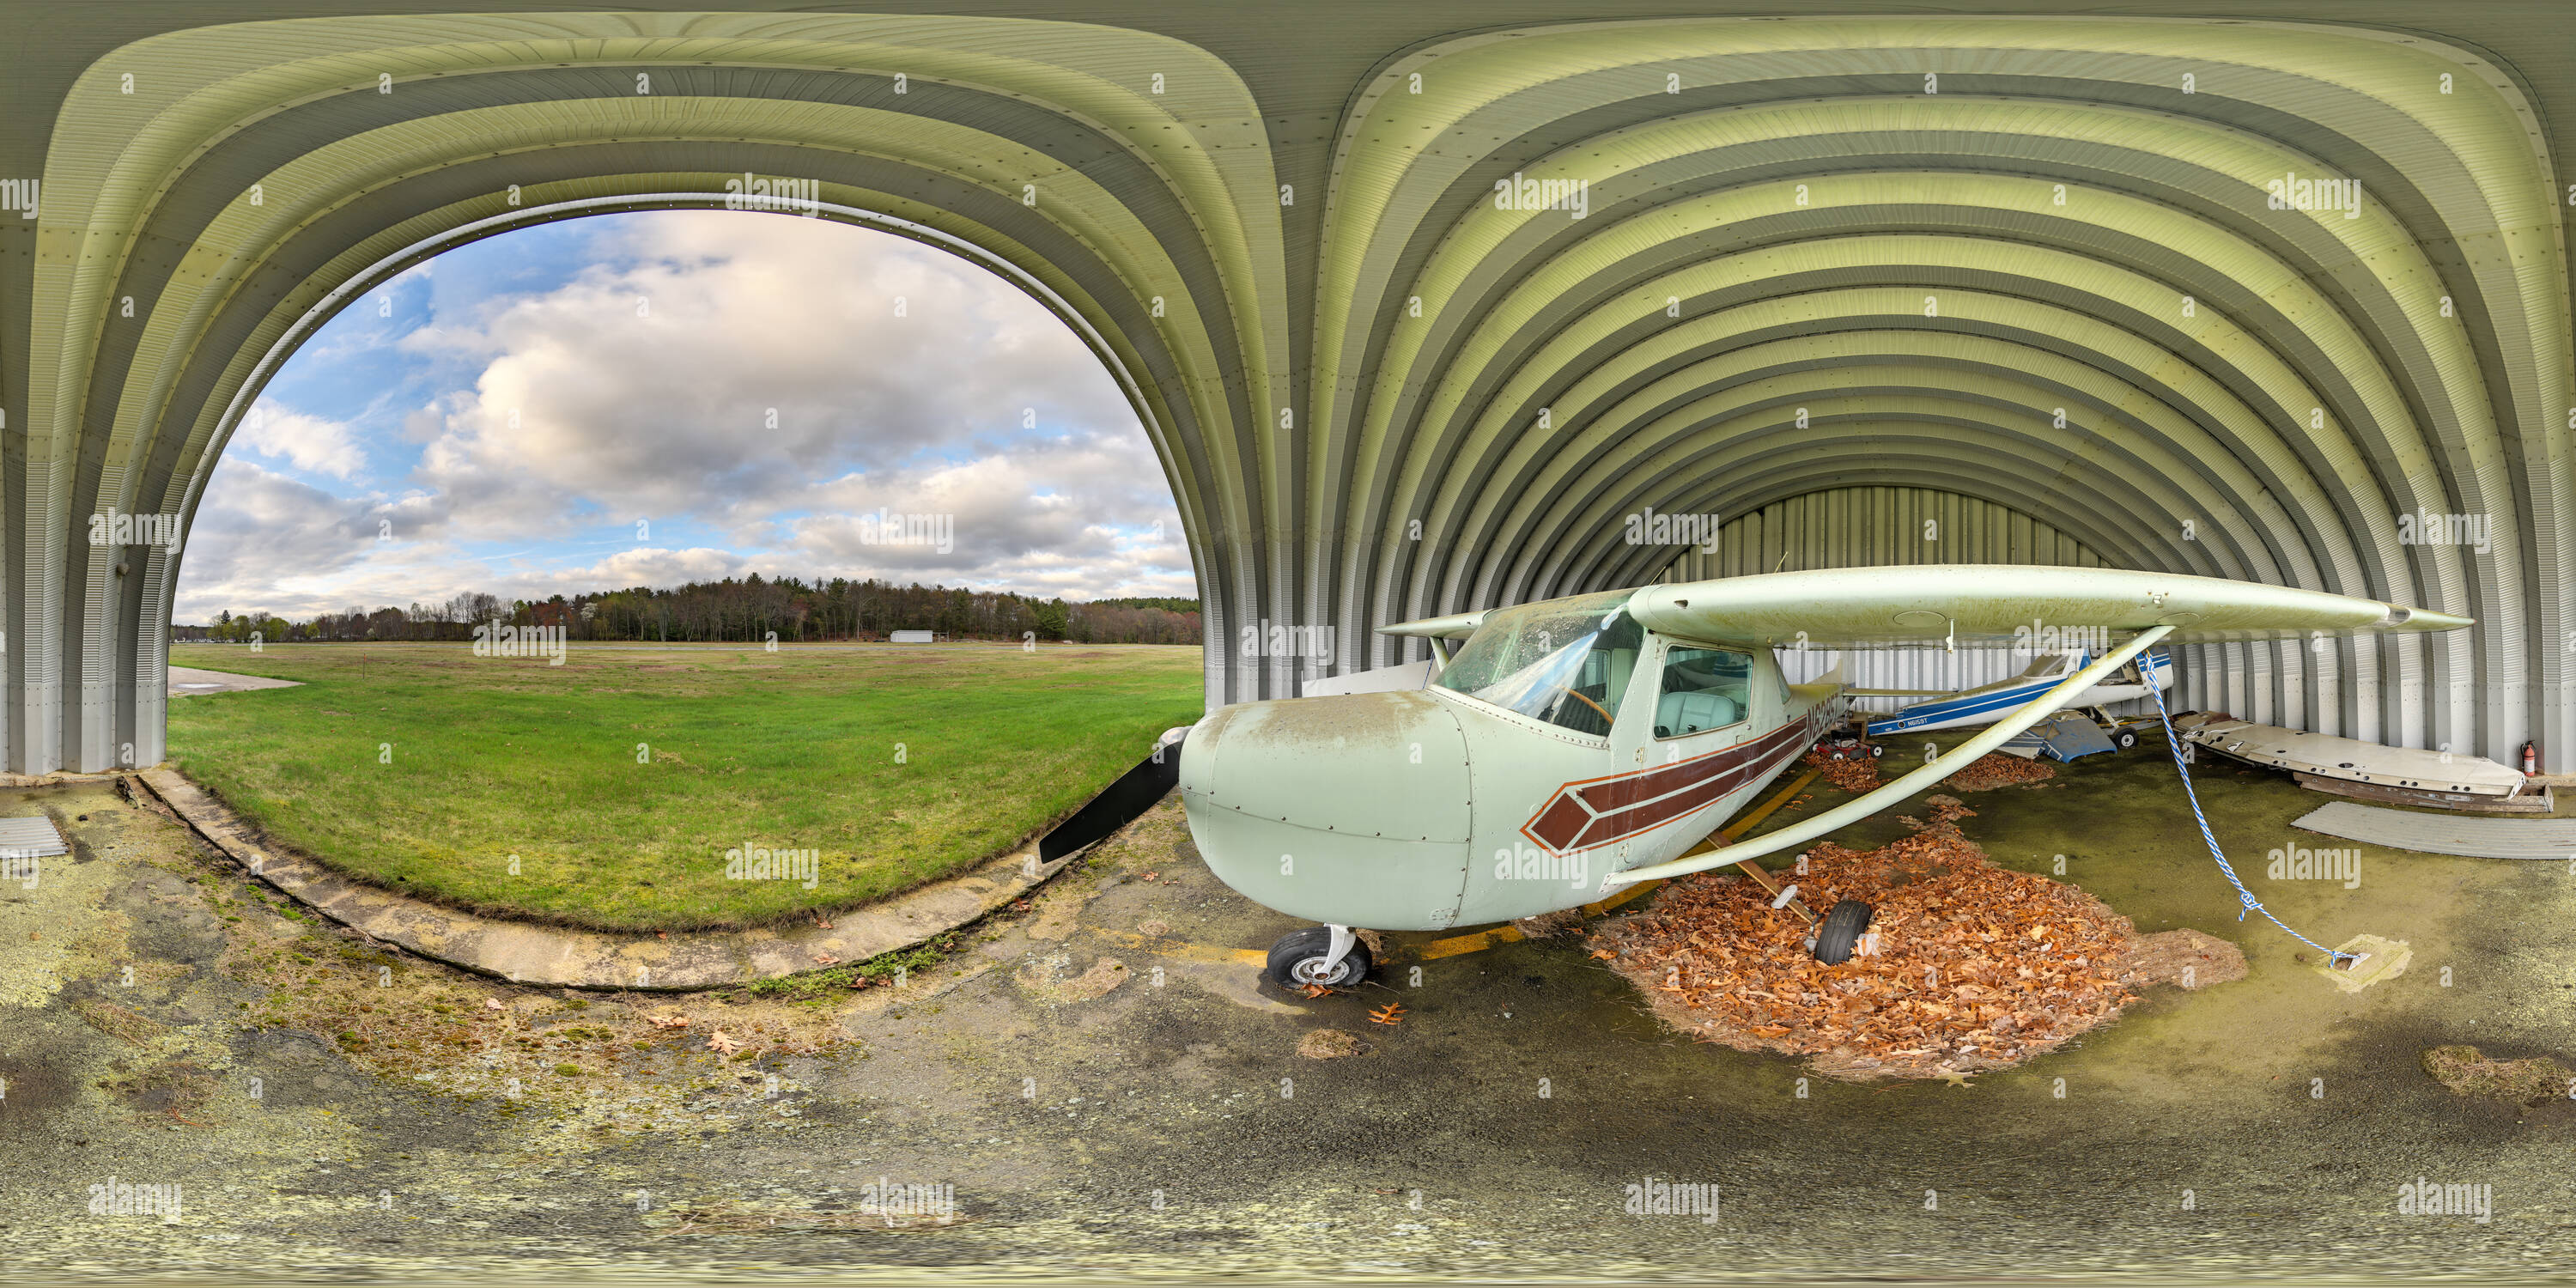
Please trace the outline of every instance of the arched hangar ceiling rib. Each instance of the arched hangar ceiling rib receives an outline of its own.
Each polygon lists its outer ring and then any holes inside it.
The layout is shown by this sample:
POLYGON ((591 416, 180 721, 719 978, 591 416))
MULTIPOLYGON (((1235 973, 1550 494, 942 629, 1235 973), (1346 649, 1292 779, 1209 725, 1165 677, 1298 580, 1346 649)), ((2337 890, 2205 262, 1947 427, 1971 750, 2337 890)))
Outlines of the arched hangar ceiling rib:
MULTIPOLYGON (((1913 287, 1857 287, 1770 298, 1674 324, 1588 372, 1547 402, 1554 430, 1535 433, 1538 405, 1509 388, 1489 404, 1471 439, 1442 448, 1453 463, 1428 488, 1421 511, 1436 529, 1458 524, 1460 550, 1479 549, 1526 488, 1547 488, 1568 461, 1563 443, 1627 432, 1599 415, 1634 380, 1648 378, 1660 364, 1775 338, 1845 330, 1985 331, 2082 358, 2088 365, 2131 372, 2130 382, 2151 386, 2169 370, 2174 380, 2213 364, 2178 363, 2169 351, 2090 313, 2015 296, 1949 288, 1938 292, 1935 318, 1923 316, 1925 294, 1913 287)), ((2198 319, 2213 342, 2206 351, 2238 353, 2258 388, 2271 389, 2274 408, 2311 404, 2292 371, 2260 361, 2265 352, 2219 319, 2198 319)), ((2347 460, 2339 474, 2356 495, 2332 498, 2284 459, 2273 466, 2290 502, 2368 504, 2377 487, 2366 470, 2347 460)), ((2267 437, 2261 416, 2240 416, 2227 423, 2241 440, 2267 437)), ((2226 414, 2226 401, 2212 389, 2196 405, 2206 413, 2226 414)), ((1451 573, 1434 599, 1473 590, 1451 573)), ((2382 531, 2384 563, 2400 567, 2393 534, 2382 531)), ((1570 349, 1581 345, 1581 328, 1568 328, 1555 343, 1570 349)), ((2358 578, 2347 556, 2343 576, 2358 578)), ((1842 239, 1819 248, 1846 248, 1842 239)), ((1526 371, 1550 370, 1535 361, 1526 371)))
POLYGON ((1801 492, 1751 504, 1721 525, 1716 540, 1681 549, 1657 581, 1677 582, 1815 568, 1925 564, 2030 564, 2093 567, 2115 566, 2072 534, 1976 494, 1925 487, 1865 483, 1801 492), (1924 519, 1937 520, 1943 539, 1927 543, 1919 533, 1924 519))
MULTIPOLYGON (((1625 222, 1602 218, 1598 230, 1522 279, 1510 294, 1534 302, 1526 307, 1478 296, 1462 307, 1453 302, 1461 282, 1457 275, 1423 282, 1423 299, 1444 301, 1445 313, 1468 313, 1479 320, 1478 334, 1507 336, 1547 305, 1577 295, 1586 272, 1656 247, 1655 230, 1637 230, 1637 224, 1669 225, 1664 237, 1795 209, 1797 201, 1811 202, 1820 213, 1862 203, 1920 207, 1946 205, 1985 210, 2028 227, 2065 221, 2084 231, 2107 229, 2154 246, 2208 245, 2211 264, 2180 256, 2181 289, 2132 292, 2135 307, 2179 314, 2186 298, 2216 279, 2216 295, 2224 295, 2228 281, 2245 283, 2239 294, 2279 304, 2274 316, 2287 315, 2321 333, 2309 347, 2340 359, 2308 367, 2331 375, 2348 369, 2365 374, 2366 399, 2319 394, 2323 406, 2351 405, 2371 422, 2411 425, 2400 393, 2370 359, 2370 347, 2332 304, 2310 288, 2300 274, 2238 239, 2195 223, 2175 212, 2112 192, 2081 191, 2074 200, 2083 216, 2067 216, 2050 184, 1960 175, 1871 175, 1841 176, 1808 184, 1776 180, 1752 190, 1738 189, 1674 204, 1691 207, 1642 213, 1625 222)), ((1487 235, 1479 242, 1461 232, 1444 243, 1441 260, 1482 269, 1498 260, 1497 246, 1513 228, 1530 229, 1546 217, 1521 212, 1478 211, 1465 222, 1486 225, 1487 235)), ((2375 215, 2368 225, 2351 220, 2337 246, 2348 265, 2401 248, 2412 252, 2401 231, 2375 215)), ((2445 409, 2444 421, 2486 420, 2482 391, 2473 379, 2447 385, 2463 406, 2445 409)), ((2398 449, 2399 459, 2417 462, 2401 472, 2419 486, 2437 481, 2420 444, 2398 449)), ((1687 292, 1692 284, 1667 280, 1633 292, 1632 303, 1649 318, 1656 312, 1658 287, 1687 292)), ((2450 366, 2474 374, 2478 365, 2460 343, 2458 332, 2444 332, 2450 366)), ((2252 175, 2262 173, 2274 159, 2239 160, 2235 163, 2248 193, 2260 192, 2252 175)), ((1464 359, 1446 370, 1492 373, 1494 364, 1464 359)), ((2017 244, 1985 253, 2018 259, 2027 247, 2017 244)), ((2124 138, 2136 132, 2095 124, 2095 132, 2124 138)), ((2416 498, 2397 497, 2389 509, 2410 510, 2416 498)), ((1983 112, 1999 105, 1969 102, 1958 108, 1983 112)), ((1905 104, 1923 115, 1941 115, 1927 104, 1905 104)), ((2032 105, 2009 104, 2000 106, 2027 116, 2032 105)), ((1490 339, 1483 346, 1482 358, 1505 343, 1490 339)), ((1446 461, 1445 444, 1424 454, 1446 461)), ((2205 307, 2215 317, 2222 300, 2213 297, 2205 307)), ((1581 227, 1560 217, 1548 227, 1581 227)), ((2426 297, 2426 311, 2438 311, 2437 297, 2426 297)), ((1788 246, 1781 255, 1793 255, 1806 248, 1788 246)), ((2425 498, 2438 499, 2442 490, 2436 485, 2425 498)), ((1374 405, 1383 408, 1395 400, 1384 396, 1374 405)), ((1407 367, 1400 352, 1391 367, 1407 367)), ((2289 212, 2297 219, 2314 225, 2303 213, 2289 212)), ((2374 293, 2383 300, 2392 293, 2384 288, 2374 293)))
MULTIPOLYGON (((2240 540, 2249 551, 2236 567, 2281 572, 2305 580, 2317 577, 2310 544, 2331 551, 2349 544, 2339 532, 2296 541, 2302 520, 2285 511, 2274 489, 2245 468, 2168 400, 2087 363, 2001 338, 1965 332, 1898 331, 1867 335, 1840 332, 1768 341, 1674 368, 1650 383, 1635 385, 1599 421, 1639 427, 1615 447, 1596 451, 1580 478, 1550 482, 1552 531, 1576 527, 1579 513, 1626 514, 1638 503, 1668 504, 1666 497, 1604 491, 1616 487, 1690 487, 1698 468, 1674 456, 1678 437, 1704 438, 1708 422, 1770 414, 1794 432, 1802 409, 1820 418, 1859 392, 1904 387, 1968 397, 2054 423, 2062 409, 2070 431, 2122 462, 2149 469, 2201 499, 2153 531, 2162 541, 2180 542, 2182 521, 2197 519, 2193 542, 2160 547, 2163 564, 2200 572, 2202 528, 2220 550, 2240 540)), ((1525 558, 1514 569, 1517 587, 1552 564, 1525 558)), ((2014 473, 2045 478, 2047 468, 2034 460, 2014 473)))
MULTIPOLYGON (((1703 274, 1697 279, 1682 275, 1650 282, 1626 292, 1619 304, 1635 313, 1638 319, 1624 328, 1610 327, 1600 345, 1616 345, 1628 334, 1641 334, 1671 326, 1659 305, 1665 300, 1688 301, 1691 307, 1683 311, 1685 316, 1728 299, 1757 296, 1768 287, 1763 283, 1724 282, 1712 287, 1703 274)), ((2164 305, 2162 311, 2169 314, 2179 309, 2183 292, 2169 292, 2158 298, 2156 290, 2150 287, 2138 292, 2137 307, 2142 310, 2164 305)), ((1936 263, 1920 270, 1921 280, 1931 282, 1946 277, 1958 281, 1961 265, 1936 263)), ((2009 246, 1980 246, 1977 253, 1990 257, 2001 257, 2017 266, 2025 247, 2009 246)), ((1424 458, 1446 459, 1454 444, 1442 443, 1419 455, 1424 458)), ((1488 363, 1469 365, 1463 369, 1484 372, 1484 379, 1490 380, 1497 366, 1488 363)), ((2305 294, 2294 278, 2284 278, 2282 289, 2293 295, 2305 294)), ((2433 474, 2429 467, 2419 466, 2412 474, 2419 479, 2432 480, 2433 474)), ((2340 469, 2348 476, 2358 473, 2349 454, 2340 469)), ((2408 507, 2408 498, 2392 497, 2386 502, 2402 509, 2408 507)), ((2308 437, 2303 435, 2293 440, 2294 449, 2308 449, 2308 437)), ((2312 308, 2304 314, 2310 317, 2332 317, 2330 313, 2312 308)), ((1576 358, 1557 366, 1561 370, 1576 370, 1576 358)), ((2290 408, 2276 408, 2276 415, 2289 416, 2290 408)), ((1497 310, 1486 315, 1491 318, 1502 316, 1507 310, 1497 310)), ((2262 274, 2248 272, 2247 276, 2262 283, 2262 274)), ((1524 328, 1522 334, 1534 334, 1539 328, 1524 328)), ((2375 454, 2386 455, 2386 448, 2372 448, 2375 454)), ((1551 328, 1545 333, 1552 337, 1562 333, 1551 328)), ((1598 345, 1583 357, 1602 351, 1598 345)), ((1497 321, 1488 325, 1499 330, 1503 324, 1497 321)), ((2024 273, 2018 280, 2026 282, 2032 279, 2024 273)), ((1550 320, 1562 324, 1562 317, 1550 320)), ((2439 497, 2436 489, 2428 495, 2439 497)), ((1442 394, 1443 399, 1454 398, 1448 394, 1442 394)), ((1453 375, 1453 381, 1465 377, 1453 375)), ((1543 284, 1552 288, 1555 282, 1543 284)), ((2262 436, 2271 437, 2267 430, 2262 436)))
MULTIPOLYGON (((659 71, 666 91, 694 73, 727 68, 838 80, 838 91, 816 91, 775 75, 729 93, 788 106, 800 90, 871 99, 901 110, 888 132, 900 139, 942 87, 979 95, 982 122, 1032 104, 1055 126, 1052 135, 1028 131, 993 151, 1016 155, 996 189, 1011 191, 1067 172, 1049 154, 1076 130, 1123 146, 1196 213, 1193 223, 1244 307, 1285 290, 1277 204, 1257 106, 1232 70, 1194 46, 1142 32, 1070 23, 1011 20, 736 14, 556 14, 287 20, 184 31, 136 43, 90 69, 74 92, 49 153, 48 184, 88 215, 82 257, 121 253, 125 239, 171 180, 234 132, 299 104, 330 100, 334 119, 366 127, 372 114, 414 115, 411 106, 369 105, 369 96, 400 101, 437 78, 460 77, 497 104, 511 98, 502 76, 569 68, 622 83, 559 91, 568 100, 601 109, 624 98, 651 98, 650 77, 659 71), (131 72, 149 93, 121 96, 119 77, 131 72), (910 101, 914 82, 922 82, 923 106, 910 101)), ((1285 337, 1261 335, 1284 320, 1243 313, 1244 351, 1263 370, 1284 365, 1285 337)), ((92 316, 100 301, 74 300, 75 315, 92 316)))
POLYGON ((1565 494, 1622 516, 1619 524, 1526 525, 1496 555, 1509 564, 1484 574, 1504 585, 1537 586, 1595 581, 1631 584, 1658 571, 1653 559, 1625 546, 1626 517, 1654 510, 1727 516, 1739 512, 1738 481, 1756 479, 1810 445, 1821 449, 1815 459, 1858 465, 1917 438, 1954 444, 1959 456, 2010 477, 2017 508, 2083 537, 2088 545, 2129 567, 2168 567, 2197 574, 2271 581, 2281 576, 2252 515, 2206 486, 2195 487, 2149 469, 2123 468, 2137 459, 2112 450, 2109 460, 2087 459, 2105 446, 2099 436, 2079 427, 2055 428, 2048 410, 2002 406, 2008 391, 1971 392, 1934 385, 1905 385, 1901 371, 1887 383, 1802 399, 1808 428, 1777 402, 1727 408, 1714 398, 1672 416, 1673 430, 1619 465, 1603 464, 1565 494), (2195 540, 2184 541, 2185 522, 2196 523, 2195 540))
MULTIPOLYGON (((1569 115, 1568 105, 1642 100, 1681 82, 1743 84, 1816 73, 1881 77, 1880 93, 1899 102, 1947 71, 1957 91, 2026 74, 2063 84, 2073 55, 2082 56, 2087 82, 2173 87, 2170 112, 2221 115, 2240 102, 2295 121, 2335 121, 2317 132, 2360 137, 2385 155, 2413 155, 2463 189, 2449 198, 2451 226, 2495 245, 2540 240, 2533 250, 2559 251, 2548 163, 2517 90, 2491 68, 2447 96, 2433 92, 2444 74, 2479 66, 2462 54, 2368 39, 2319 40, 2315 30, 2231 24, 2223 44, 2197 23, 2099 21, 2077 24, 1936 19, 1919 21, 1671 22, 1595 23, 1460 39, 1394 61, 1364 90, 1343 133, 1332 223, 1362 233, 1328 243, 1318 316, 1318 362, 1332 372, 1351 365, 1342 340, 1359 320, 1391 316, 1366 296, 1394 292, 1400 280, 1382 260, 1401 251, 1414 221, 1433 209, 1432 193, 1483 188, 1456 182, 1499 141, 1519 138, 1569 115), (1416 73, 1441 86, 1438 92, 1407 92, 1416 73), (2479 168, 2452 160, 2473 139, 2479 168), (2183 94, 2186 76, 2207 92, 2183 94)), ((2510 263, 2472 256, 2500 285, 2515 286, 2510 263)), ((2534 303, 2546 297, 2527 281, 2519 293, 2534 303)))
MULTIPOLYGON (((1654 512, 1708 516, 1721 521, 1755 506, 1749 498, 1777 499, 1816 490, 1855 472, 1918 469, 1944 478, 1943 491, 1972 486, 1982 474, 1993 481, 1975 493, 2075 536, 2120 566, 2168 566, 2152 534, 2158 498, 2110 479, 2064 487, 2011 472, 2030 445, 2021 436, 1934 412, 1918 420, 1857 412, 1836 417, 1834 439, 1748 434, 1706 444, 1691 455, 1713 469, 1692 484, 1676 486, 1654 512)), ((1645 544, 1627 545, 1625 523, 1566 553, 1561 584, 1642 584, 1653 579, 1671 553, 1645 544)))
MULTIPOLYGON (((2367 568, 2320 549, 2318 566, 2363 576, 2382 595, 2476 607, 2476 637, 2446 641, 2467 677, 2477 654, 2512 666, 2561 628, 2567 595, 2549 576, 2567 545, 2565 453, 2532 449, 2568 388, 2562 273, 2565 262, 2549 161, 2512 82, 2455 49, 2359 36, 2322 50, 2314 30, 2231 26, 2223 43, 2186 24, 2112 22, 2034 32, 2013 22, 1600 22, 1442 42, 1386 64, 1355 102, 1343 135, 1316 322, 1318 473, 1346 472, 1359 487, 1318 492, 1319 579, 1342 570, 1344 618, 1374 581, 1373 615, 1436 584, 1466 594, 1472 583, 1435 569, 1494 540, 1474 524, 1430 549, 1371 540, 1414 517, 1440 532, 1443 500, 1471 490, 1488 512, 1546 494, 1537 475, 1478 474, 1534 434, 1530 411, 1559 404, 1606 355, 1543 352, 1602 290, 1639 295, 1637 276, 1738 236, 1743 219, 1675 219, 1669 232, 1642 226, 1658 211, 1762 184, 1817 200, 1845 156, 1878 169, 1911 152, 1951 171, 1990 171, 2000 236, 2083 254, 2082 238, 2118 242, 2128 268, 2231 314, 2278 352, 2225 351, 2210 370, 2232 381, 2250 364, 2291 375, 2252 397, 2303 455, 2343 454, 2303 473, 2342 477, 2367 568), (2416 511, 2549 515, 2524 545, 2465 562, 2456 548, 2400 547, 2396 519, 2416 511), (2263 204, 2267 177, 2369 175, 2374 195, 2349 222, 2263 204), (1493 208, 1494 179, 1581 180, 1589 212, 1493 208), (2023 193, 2055 195, 2056 171, 2092 207, 2122 203, 2179 233, 2149 243, 2142 218, 2030 209, 2023 193), (1810 87, 1829 79, 1834 91, 1797 103, 1760 103, 1758 84, 1810 87), (1661 90, 1730 98, 1697 111, 1650 106, 1661 90), (2330 421, 2321 434, 2280 404, 2293 387, 2330 421), (2230 276, 2281 284, 2197 293, 2187 283, 2230 276), (1976 98, 1924 94, 1927 72, 1976 98), (2094 84, 2119 108, 2072 102, 2094 84), (2161 271, 2136 256, 2141 244, 2166 248, 2161 271), (1803 180, 1793 150, 1803 142, 1818 159, 1803 180)), ((1804 255, 1829 224, 1803 221, 1778 199, 1761 249, 1804 255)), ((1879 194, 1895 228, 1909 212, 1902 193, 1879 194)), ((2518 720, 2490 702, 2489 723, 2518 720)))
MULTIPOLYGON (((1451 293, 1427 286, 1425 334, 1447 331, 1449 318, 1469 319, 1473 335, 1428 364, 1470 384, 1443 386, 1425 417, 1436 420, 1461 397, 1474 398, 1516 365, 1515 347, 1545 334, 1583 304, 1616 293, 1640 297, 1646 326, 1669 299, 1686 315, 1705 306, 1692 296, 1655 293, 1691 290, 1687 280, 1640 281, 1654 267, 1709 257, 1721 231, 1734 243, 1747 226, 1768 224, 1775 232, 1758 249, 1795 254, 1791 236, 1913 231, 1937 216, 1989 232, 2018 247, 2033 243, 2079 254, 2108 239, 2141 250, 2140 261, 2123 265, 2168 286, 2159 313, 2178 316, 2188 296, 2194 308, 2286 324, 2264 335, 2321 373, 2328 409, 2345 418, 2367 415, 2320 344, 2336 344, 2335 358, 2365 362, 2370 340, 2307 282, 2327 272, 2315 262, 2285 263, 2242 240, 2165 207, 2110 192, 2076 191, 2069 207, 2055 207, 2051 185, 1955 172, 1847 175, 1813 182, 1782 181, 1699 196, 1635 216, 1629 224, 1597 214, 1593 233, 1536 260, 1509 287, 1451 293), (2171 248, 2206 246, 2196 257, 2171 248)), ((2486 421, 2474 354, 2452 342, 2436 357, 2470 379, 2441 386, 2463 405, 2436 404, 2443 422, 2486 421)), ((1412 411, 1418 378, 1399 386, 1382 379, 1360 459, 1365 466, 1389 421, 1412 411)), ((2440 312, 2439 293, 2410 291, 2427 315, 2440 312)), ((1527 262, 1490 254, 1473 261, 1482 268, 1527 262)), ((1424 364, 1399 349, 1391 368, 1413 370, 1424 364)), ((2385 400, 2395 395, 2382 372, 2371 393, 2385 400)), ((2375 306, 2386 306, 2395 296, 2384 287, 2369 292, 2375 306)), ((2389 246, 2404 245, 2402 230, 2383 229, 2389 246)), ((1560 220, 1550 225, 1581 231, 1583 224, 1560 220)))

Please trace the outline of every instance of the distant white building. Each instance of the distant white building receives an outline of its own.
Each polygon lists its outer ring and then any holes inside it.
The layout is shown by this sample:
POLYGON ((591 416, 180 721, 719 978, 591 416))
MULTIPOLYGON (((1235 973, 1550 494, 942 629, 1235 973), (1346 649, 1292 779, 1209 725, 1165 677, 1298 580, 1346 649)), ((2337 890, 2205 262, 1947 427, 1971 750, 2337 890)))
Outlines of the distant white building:
POLYGON ((900 644, 927 644, 935 641, 934 632, 927 630, 897 630, 890 633, 889 638, 890 642, 900 644))

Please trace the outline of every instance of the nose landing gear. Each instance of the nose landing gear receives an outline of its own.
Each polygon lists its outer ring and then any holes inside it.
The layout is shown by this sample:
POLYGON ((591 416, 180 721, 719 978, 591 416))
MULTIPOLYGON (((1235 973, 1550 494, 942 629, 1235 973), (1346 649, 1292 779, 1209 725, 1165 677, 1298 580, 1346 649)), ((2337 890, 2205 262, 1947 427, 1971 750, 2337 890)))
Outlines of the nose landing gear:
POLYGON ((1294 989, 1309 985, 1339 988, 1355 986, 1365 979, 1374 965, 1368 947, 1345 925, 1307 927, 1282 936, 1269 950, 1264 975, 1283 988, 1294 989))

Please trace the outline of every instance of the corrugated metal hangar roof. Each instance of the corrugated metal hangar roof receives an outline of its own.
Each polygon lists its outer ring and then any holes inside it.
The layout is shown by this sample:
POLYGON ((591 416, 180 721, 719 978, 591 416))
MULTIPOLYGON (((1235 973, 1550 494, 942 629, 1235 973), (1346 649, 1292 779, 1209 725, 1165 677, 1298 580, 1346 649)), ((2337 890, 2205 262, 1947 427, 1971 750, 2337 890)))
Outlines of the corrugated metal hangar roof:
POLYGON ((237 418, 294 343, 368 285, 459 241, 596 209, 721 203, 724 178, 750 173, 816 180, 830 217, 869 222, 979 258, 1058 310, 1124 383, 1162 459, 1187 528, 1205 601, 1211 702, 1293 693, 1299 659, 1245 656, 1236 629, 1259 622, 1332 627, 1337 670, 1411 657, 1372 625, 1657 578, 1682 552, 1626 543, 1624 518, 1647 508, 1739 520, 1799 501, 1798 521, 1757 534, 1791 567, 1990 558, 1986 539, 1885 557, 1888 506, 1909 497, 2049 533, 2054 558, 2277 582, 2471 614, 2473 631, 2356 645, 2194 647, 2182 699, 2276 723, 2509 759, 2526 737, 2570 753, 2576 395, 2564 226, 2571 190, 2551 148, 2576 128, 2576 35, 2544 7, 2255 2, 2228 19, 2062 16, 2007 3, 1992 16, 1723 17, 1734 5, 1566 22, 1562 5, 1124 6, 1116 22, 1069 21, 1062 6, 972 5, 974 12, 548 12, 537 7, 136 2, 60 20, 0 4, 0 196, 35 209, 0 211, 0 563, 8 570, 6 767, 25 773, 159 759, 172 551, 90 547, 90 514, 191 513, 237 418))

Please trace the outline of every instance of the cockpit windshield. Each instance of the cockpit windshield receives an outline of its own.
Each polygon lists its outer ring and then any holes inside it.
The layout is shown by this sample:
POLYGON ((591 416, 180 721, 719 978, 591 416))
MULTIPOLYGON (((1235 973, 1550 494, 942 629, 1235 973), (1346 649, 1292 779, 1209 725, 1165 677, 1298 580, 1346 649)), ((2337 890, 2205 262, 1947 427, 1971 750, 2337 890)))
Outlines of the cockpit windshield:
POLYGON ((1643 631, 1623 607, 1635 592, 1625 590, 1493 611, 1467 640, 1434 682, 1439 687, 1585 734, 1607 736, 1641 650, 1643 631))

